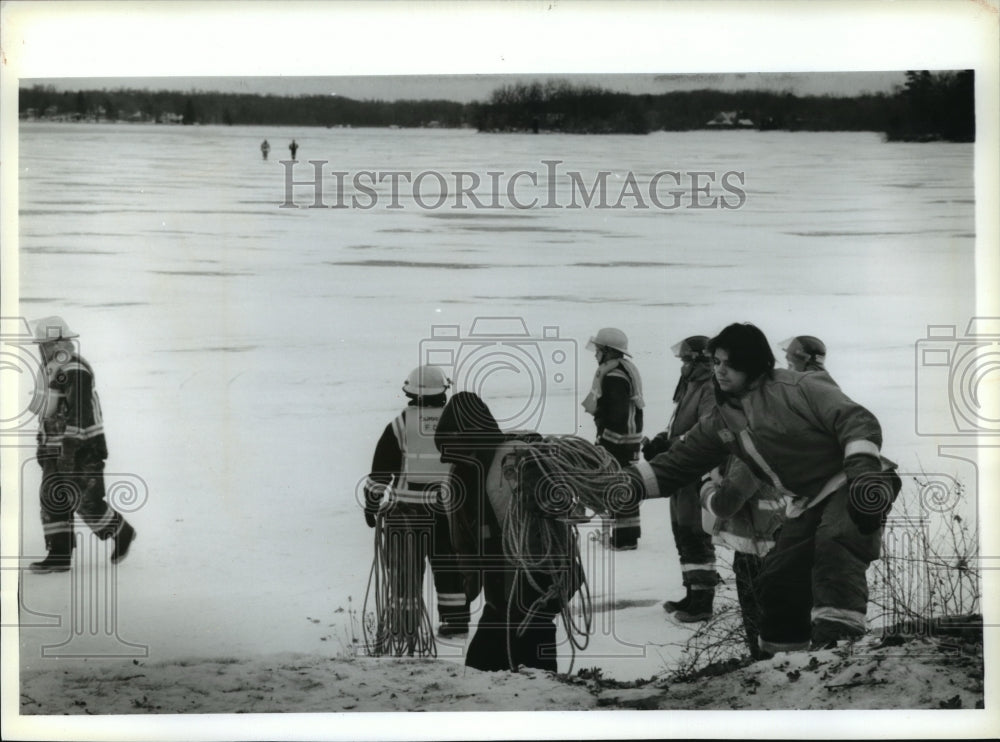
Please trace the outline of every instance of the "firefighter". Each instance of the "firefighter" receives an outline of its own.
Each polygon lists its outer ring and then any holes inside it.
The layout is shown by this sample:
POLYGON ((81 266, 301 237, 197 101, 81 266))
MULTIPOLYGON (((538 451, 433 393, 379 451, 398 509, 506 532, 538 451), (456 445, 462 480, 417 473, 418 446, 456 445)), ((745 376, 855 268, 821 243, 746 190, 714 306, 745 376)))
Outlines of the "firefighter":
MULTIPOLYGON (((683 585, 686 593, 682 599, 664 601, 663 608, 678 620, 686 623, 707 620, 712 614, 716 587, 720 579, 715 564, 715 551, 712 538, 703 528, 697 483, 692 483, 675 492, 670 499, 671 526, 680 561, 683 585)), ((666 450, 696 424, 715 404, 711 364, 711 360, 706 351, 708 336, 690 336, 670 348, 681 363, 681 373, 673 398, 675 408, 666 430, 656 436, 643 447, 643 456, 647 461, 666 450)))
MULTIPOLYGON (((585 410, 594 417, 597 433, 597 445, 602 446, 624 467, 638 461, 643 438, 643 398, 641 377, 628 351, 628 339, 624 332, 616 328, 603 328, 588 341, 587 349, 594 351, 598 366, 590 391, 582 403, 585 410)), ((636 550, 641 532, 638 500, 612 504, 613 525, 610 540, 611 548, 617 550, 636 550)))
POLYGON ((47 555, 44 560, 30 564, 29 569, 38 574, 66 572, 70 570, 75 541, 74 532, 74 512, 102 540, 114 539, 115 547, 109 560, 116 564, 125 558, 136 535, 135 529, 116 511, 107 505, 103 473, 108 453, 93 369, 78 353, 73 339, 80 337, 71 331, 62 317, 52 316, 35 322, 33 342, 38 345, 43 367, 31 408, 38 415, 40 423, 37 456, 43 472, 40 492, 41 512, 47 555))
POLYGON ((808 371, 825 371, 826 348, 824 343, 816 337, 803 335, 790 338, 782 343, 781 347, 785 354, 788 369, 801 372, 808 371))
POLYGON ((759 648, 770 653, 826 646, 862 635, 866 631, 867 567, 879 555, 882 526, 901 485, 893 463, 881 457, 882 430, 875 415, 846 396, 826 374, 793 372, 774 368, 774 358, 764 334, 751 324, 732 324, 709 342, 717 388, 717 405, 684 438, 648 462, 639 462, 635 469, 647 496, 668 494, 723 463, 729 455, 736 455, 786 500, 786 519, 777 536, 776 545, 764 559, 759 588, 761 607, 759 648))
POLYGON ((447 518, 448 494, 445 485, 451 467, 441 462, 434 444, 434 435, 446 401, 450 382, 439 367, 425 365, 412 370, 401 387, 409 401, 407 406, 385 429, 376 446, 371 471, 366 482, 364 514, 367 525, 374 529, 378 512, 383 509, 387 521, 388 543, 399 552, 390 556, 390 570, 395 570, 396 578, 407 580, 405 589, 410 598, 417 599, 422 588, 425 562, 429 560, 437 595, 438 612, 441 619, 438 634, 444 638, 468 632, 469 608, 451 544, 447 518))

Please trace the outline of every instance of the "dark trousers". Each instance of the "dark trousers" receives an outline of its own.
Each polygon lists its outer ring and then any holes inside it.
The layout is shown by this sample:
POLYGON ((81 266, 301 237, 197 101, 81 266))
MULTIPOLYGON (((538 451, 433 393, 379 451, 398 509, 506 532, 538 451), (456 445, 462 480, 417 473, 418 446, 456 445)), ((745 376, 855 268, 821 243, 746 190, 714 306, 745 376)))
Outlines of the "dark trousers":
POLYGON ((398 503, 387 513, 386 528, 388 556, 394 595, 398 595, 404 604, 419 605, 426 564, 430 563, 438 604, 438 614, 443 621, 468 625, 470 612, 463 579, 451 541, 447 515, 439 509, 413 503, 398 503))
POLYGON ((807 648, 812 638, 824 638, 856 637, 864 633, 868 594, 866 574, 869 563, 880 556, 881 530, 863 536, 847 514, 848 493, 845 485, 822 502, 798 516, 786 521, 778 533, 776 547, 765 557, 759 580, 759 592, 761 607, 760 637, 765 649, 772 651, 807 648))
MULTIPOLYGON (((609 513, 614 519, 611 534, 611 545, 617 547, 636 545, 641 535, 640 510, 641 499, 636 495, 609 502, 609 513)), ((627 467, 639 460, 639 449, 637 445, 620 445, 601 440, 600 445, 606 449, 623 468, 627 467)))
POLYGON ((104 472, 104 460, 81 452, 68 472, 60 468, 59 458, 46 458, 41 461, 43 473, 40 491, 41 517, 47 550, 51 555, 68 556, 74 547, 73 526, 74 514, 78 514, 87 526, 102 540, 115 537, 125 522, 122 515, 110 508, 105 500, 104 472))
POLYGON ((556 627, 554 617, 549 613, 533 615, 524 628, 523 633, 519 633, 519 626, 526 616, 523 612, 512 607, 509 620, 506 604, 495 606, 487 604, 484 608, 474 635, 467 649, 465 665, 487 671, 516 670, 519 665, 555 672, 557 668, 555 649, 556 645, 556 627))
POLYGON ((763 655, 758 643, 760 616, 760 611, 757 591, 759 575, 763 565, 763 558, 755 554, 746 553, 738 551, 734 553, 732 564, 747 646, 752 657, 758 659, 763 655))
POLYGON ((686 588, 714 588, 720 579, 715 567, 715 550, 711 537, 702 527, 702 510, 697 486, 692 485, 681 488, 670 497, 670 509, 671 527, 680 560, 683 583, 686 588))

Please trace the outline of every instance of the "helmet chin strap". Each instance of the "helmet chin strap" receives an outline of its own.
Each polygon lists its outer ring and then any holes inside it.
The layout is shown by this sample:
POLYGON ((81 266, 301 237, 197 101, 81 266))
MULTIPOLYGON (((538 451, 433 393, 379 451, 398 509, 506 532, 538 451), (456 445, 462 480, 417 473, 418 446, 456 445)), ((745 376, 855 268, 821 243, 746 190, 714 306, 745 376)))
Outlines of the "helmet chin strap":
POLYGON ((599 354, 598 363, 602 364, 612 360, 624 357, 617 349, 606 347, 608 346, 597 346, 599 354))

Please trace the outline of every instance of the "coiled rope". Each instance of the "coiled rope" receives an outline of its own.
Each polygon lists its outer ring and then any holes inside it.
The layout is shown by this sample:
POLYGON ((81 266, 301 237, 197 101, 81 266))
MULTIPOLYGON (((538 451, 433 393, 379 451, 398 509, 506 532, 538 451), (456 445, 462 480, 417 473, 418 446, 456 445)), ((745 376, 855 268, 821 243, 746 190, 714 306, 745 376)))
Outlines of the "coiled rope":
MULTIPOLYGON (((508 599, 508 624, 520 575, 540 595, 531 605, 516 630, 520 637, 527 630, 532 618, 554 599, 558 601, 560 618, 571 646, 570 673, 575 662, 576 651, 588 647, 592 624, 592 602, 579 550, 578 524, 589 520, 595 515, 615 512, 634 497, 628 478, 617 462, 607 451, 577 436, 550 436, 510 453, 503 463, 504 476, 514 493, 502 526, 503 550, 515 567, 515 576, 508 599), (575 595, 579 606, 579 620, 571 606, 575 595)), ((515 668, 510 636, 508 632, 508 661, 515 668)))
POLYGON ((405 518, 389 518, 384 507, 377 515, 374 531, 374 555, 363 607, 363 632, 367 653, 371 656, 404 656, 437 657, 433 628, 423 598, 423 583, 427 536, 425 532, 407 527, 405 518), (369 599, 374 601, 374 616, 368 611, 369 599), (374 625, 369 629, 369 616, 374 625))

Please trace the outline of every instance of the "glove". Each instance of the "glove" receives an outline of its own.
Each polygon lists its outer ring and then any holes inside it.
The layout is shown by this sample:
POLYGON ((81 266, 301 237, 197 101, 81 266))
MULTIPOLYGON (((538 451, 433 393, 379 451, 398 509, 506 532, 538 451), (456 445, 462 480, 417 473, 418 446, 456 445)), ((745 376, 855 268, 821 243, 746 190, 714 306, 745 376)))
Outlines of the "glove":
POLYGON ((363 502, 366 523, 370 528, 374 528, 376 524, 376 515, 379 510, 380 505, 387 488, 385 484, 370 479, 365 483, 364 492, 364 504, 363 502))
POLYGON ((642 448, 642 453, 645 460, 649 461, 656 456, 669 450, 672 444, 672 442, 665 433, 660 433, 651 440, 647 441, 642 448))
POLYGON ((882 471, 881 461, 873 456, 858 454, 845 459, 845 472, 848 478, 848 514, 862 535, 870 535, 885 525, 886 518, 901 487, 901 482, 894 470, 882 471))
POLYGON ((36 435, 36 459, 41 467, 44 467, 46 460, 50 460, 58 457, 61 448, 43 444, 41 432, 36 435))

